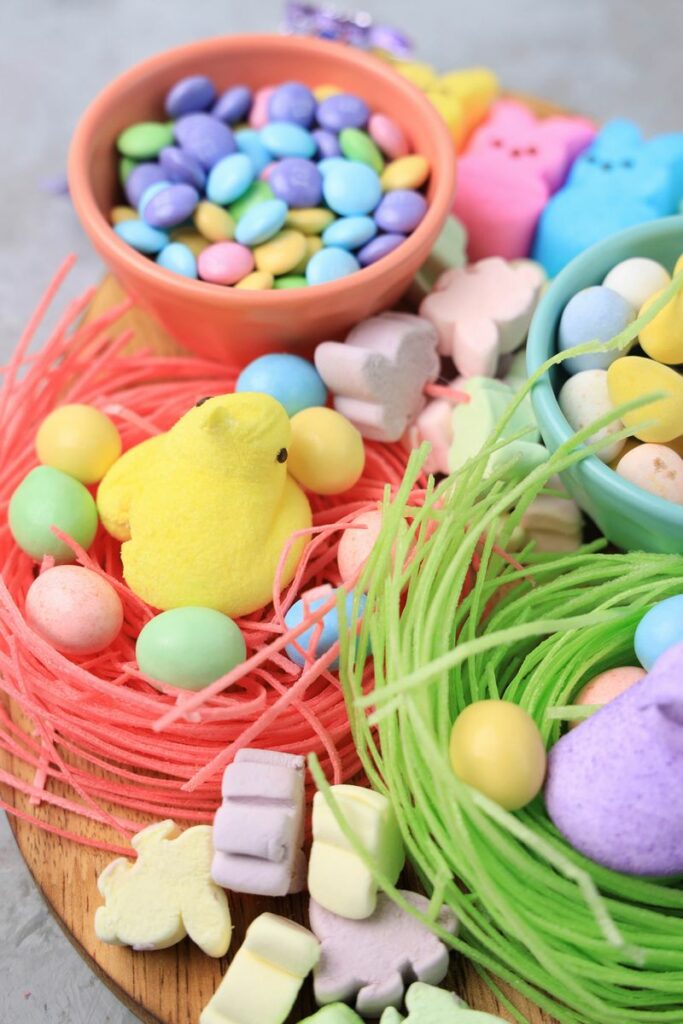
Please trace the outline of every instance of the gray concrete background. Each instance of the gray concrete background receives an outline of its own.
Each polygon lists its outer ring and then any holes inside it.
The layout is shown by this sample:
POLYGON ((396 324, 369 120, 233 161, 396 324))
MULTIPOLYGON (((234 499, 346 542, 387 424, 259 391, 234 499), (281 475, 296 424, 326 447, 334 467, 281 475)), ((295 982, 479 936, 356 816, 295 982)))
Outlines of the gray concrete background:
MULTIPOLYGON (((68 289, 71 295, 97 280, 101 268, 79 228, 68 201, 40 191, 40 180, 63 171, 70 132, 88 101, 111 77, 155 51, 205 36, 244 31, 268 31, 277 28, 282 5, 274 0, 39 0, 0 0, 0 363, 7 358, 28 315, 60 260, 73 250, 80 258, 68 289)), ((453 0, 370 0, 361 6, 377 17, 411 30, 421 56, 443 70, 475 64, 491 65, 508 87, 534 93, 602 119, 617 115, 632 116, 649 132, 683 129, 680 111, 680 57, 683 34, 683 0, 521 0, 478 0, 471 5, 453 0)), ((4 817, 0 819, 0 969, 5 980, 0 993, 0 1024, 131 1024, 135 1019, 88 970, 46 913, 15 848, 4 817)))

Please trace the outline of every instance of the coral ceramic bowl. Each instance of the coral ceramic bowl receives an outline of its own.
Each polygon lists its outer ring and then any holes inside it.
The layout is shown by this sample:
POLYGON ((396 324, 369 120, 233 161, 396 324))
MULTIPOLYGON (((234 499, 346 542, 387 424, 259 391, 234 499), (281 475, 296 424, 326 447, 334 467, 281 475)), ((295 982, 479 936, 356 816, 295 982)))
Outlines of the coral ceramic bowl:
POLYGON ((93 245, 127 292, 185 346, 199 354, 242 364, 264 352, 285 350, 307 354, 320 339, 341 339, 353 323, 395 304, 428 254, 450 210, 454 194, 455 157, 448 131, 436 110, 420 92, 378 59, 346 46, 315 39, 271 35, 214 38, 167 51, 138 64, 108 85, 92 102, 77 125, 69 155, 69 185, 76 211, 93 245), (108 214, 118 193, 115 141, 122 129, 133 122, 159 118, 167 90, 178 78, 201 72, 212 78, 219 91, 234 83, 245 83, 254 88, 293 79, 314 85, 331 84, 364 97, 372 110, 386 113, 400 124, 416 151, 426 155, 431 165, 428 212, 414 233, 395 252, 347 278, 311 288, 265 291, 241 291, 181 277, 167 271, 120 240, 109 225, 108 214))
MULTIPOLYGON (((683 508, 647 492, 625 480, 595 456, 589 456, 564 474, 565 484, 577 502, 597 524, 606 537, 621 548, 683 554, 683 508)), ((580 289, 601 283, 608 271, 617 263, 632 256, 649 257, 659 261, 670 271, 683 251, 683 215, 656 220, 625 230, 595 245, 574 259, 552 282, 539 303, 530 328, 527 350, 528 372, 535 372, 556 350, 556 335, 560 316, 567 301, 580 289)), ((548 448, 554 451, 573 434, 559 406, 556 395, 563 379, 562 370, 556 369, 533 386, 532 398, 540 431, 548 448)))

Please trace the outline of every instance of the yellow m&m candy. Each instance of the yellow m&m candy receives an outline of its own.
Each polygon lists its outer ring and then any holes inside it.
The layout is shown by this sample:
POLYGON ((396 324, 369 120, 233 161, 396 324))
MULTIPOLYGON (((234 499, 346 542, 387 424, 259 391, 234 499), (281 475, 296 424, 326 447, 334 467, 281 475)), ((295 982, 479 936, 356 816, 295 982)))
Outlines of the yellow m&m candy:
POLYGON ((365 450, 361 433, 343 416, 334 410, 324 407, 309 407, 295 414, 291 420, 292 436, 289 449, 288 469, 291 476, 304 488, 314 493, 329 495, 341 493, 353 487, 362 474, 365 463, 365 450))
POLYGON ((430 169, 427 159, 422 154, 412 154, 397 159, 388 164, 380 177, 380 181, 383 191, 390 191, 398 189, 419 189, 429 177, 430 169))
POLYGON ((69 404, 57 408, 45 418, 36 434, 36 452, 40 462, 64 473, 87 485, 99 482, 121 454, 121 439, 116 426, 103 412, 91 406, 83 404, 69 404))
POLYGON ((280 275, 291 273, 296 266, 304 259, 307 251, 306 238, 302 233, 290 229, 286 229, 281 231, 271 239, 253 249, 254 258, 257 270, 269 273, 276 277, 280 275))
POLYGON ((483 700, 471 704, 460 713, 453 726, 450 739, 449 754, 452 768, 458 778, 508 810, 519 810, 535 798, 543 784, 546 767, 546 752, 539 730, 531 716, 521 707, 510 702, 498 700, 483 700))

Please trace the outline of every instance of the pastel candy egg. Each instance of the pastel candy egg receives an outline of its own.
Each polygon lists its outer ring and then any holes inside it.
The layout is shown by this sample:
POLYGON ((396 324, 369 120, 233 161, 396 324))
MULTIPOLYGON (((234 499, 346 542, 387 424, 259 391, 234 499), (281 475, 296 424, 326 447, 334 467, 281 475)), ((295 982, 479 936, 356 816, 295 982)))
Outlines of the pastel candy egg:
POLYGON ((406 239, 405 235, 398 233, 385 234, 379 235, 370 241, 357 252, 357 259, 361 266, 368 266, 391 253, 406 239))
POLYGON ((328 206, 336 213, 345 216, 369 214, 375 209, 381 198, 380 180, 376 172, 364 164, 341 160, 333 164, 323 176, 323 195, 328 206))
MULTIPOLYGON (((342 533, 337 552, 337 562, 342 582, 346 585, 354 585, 371 554, 382 527, 382 512, 378 509, 362 513, 354 518, 348 526, 342 533)), ((407 525, 403 519, 399 525, 399 534, 404 535, 407 530, 407 525)))
POLYGON ((671 277, 664 267, 655 260, 643 257, 632 257, 617 264, 606 276, 603 282, 603 286, 607 287, 621 295, 634 309, 640 309, 647 299, 667 286, 671 282, 671 277))
MULTIPOLYGON (((567 351, 581 344, 591 341, 608 341, 625 329, 635 317, 637 311, 622 296, 603 286, 592 286, 577 292, 566 305, 561 316, 558 332, 559 351, 567 351)), ((570 375, 588 369, 606 369, 624 353, 615 349, 604 353, 587 354, 566 359, 562 365, 570 375)))
POLYGON ((289 452, 288 467, 290 475, 306 489, 315 493, 328 495, 342 493, 355 485, 362 475, 365 463, 365 450, 361 434, 347 419, 334 410, 323 407, 303 409, 291 419, 292 435, 289 452))
POLYGON ((198 204, 194 213, 194 225, 204 238, 212 242, 232 240, 235 233, 235 221, 229 212, 219 205, 205 200, 198 204))
POLYGON ((114 226, 115 233, 124 241, 139 252, 149 255, 153 255, 161 251, 169 242, 169 236, 167 232, 153 227, 142 220, 130 220, 119 223, 114 226))
POLYGON ((314 119, 316 108, 316 101, 311 89, 299 82, 286 82, 274 89, 268 98, 267 108, 270 121, 281 122, 290 122, 306 128, 310 127, 314 119))
POLYGON ((268 241, 254 248, 254 257, 257 269, 271 273, 275 277, 289 273, 302 259, 306 252, 306 240, 304 235, 299 232, 289 229, 285 229, 268 241))
POLYGON ((335 247, 328 247, 322 249, 311 257, 306 267, 306 278, 309 285, 315 285, 328 283, 346 276, 360 269, 359 261, 347 250, 335 247))
POLYGON ((216 101, 211 111, 212 115, 218 119, 231 125, 243 121, 249 113, 252 103, 252 91, 245 85, 235 85, 224 91, 216 101))
POLYGON ((683 458, 667 446, 651 443, 635 446, 621 458, 616 467, 616 472, 626 480, 648 492, 678 505, 683 505, 683 458))
POLYGON ((171 146, 163 148, 159 155, 159 163, 169 181, 173 183, 183 183, 191 185, 200 190, 204 190, 206 179, 206 174, 202 166, 193 156, 176 146, 171 146))
POLYGON ((268 183, 275 195, 290 207, 299 208, 306 208, 315 207, 320 203, 322 196, 322 177, 318 168, 312 161, 295 157, 290 157, 279 161, 268 176, 268 183))
POLYGON ((222 158, 235 152, 236 144, 231 130, 219 120, 209 114, 203 113, 194 113, 180 118, 174 125, 174 135, 179 146, 197 160, 205 170, 209 170, 222 158))
POLYGON ((119 635, 123 622, 123 607, 117 592, 103 576, 89 569, 75 565, 57 565, 38 576, 27 591, 25 611, 28 624, 57 650, 68 655, 82 656, 95 654, 107 648, 119 635))
MULTIPOLYGON (((568 379, 562 387, 558 397, 560 407, 573 431, 579 431, 614 409, 609 396, 606 370, 598 369, 581 371, 568 379)), ((610 462, 619 455, 625 444, 624 439, 620 439, 606 445, 597 452, 597 456, 605 462, 610 462)), ((600 429, 588 439, 588 444, 607 438, 624 427, 620 419, 616 419, 609 425, 600 429)))
POLYGON ((422 154, 412 154, 396 159, 387 165, 381 175, 381 186, 384 191, 390 191, 396 189, 418 189, 427 181, 430 172, 429 161, 422 154))
POLYGON ((339 132, 346 128, 364 128, 368 121, 370 111, 367 105, 360 97, 347 93, 337 93, 324 99, 318 104, 317 113, 317 120, 320 127, 335 132, 339 132))
POLYGON ((368 124, 368 133, 382 152, 393 161, 409 153, 409 145, 401 128, 394 120, 381 113, 375 113, 370 116, 368 124))
POLYGON ((172 242, 179 242, 185 245, 193 254, 197 258, 202 251, 209 246, 209 242, 206 238, 193 228, 189 226, 182 226, 172 231, 170 236, 172 242))
MULTIPOLYGON (((683 362, 683 299, 679 291, 640 332, 640 344, 644 351, 653 359, 666 364, 673 365, 683 362)), ((644 313, 662 293, 656 292, 643 303, 640 314, 644 313)), ((675 276, 683 270, 683 258, 680 258, 674 269, 675 276)))
POLYGON ((254 206, 262 202, 275 198, 274 193, 267 182, 260 180, 255 180, 241 198, 232 203, 229 210, 231 217, 237 222, 254 206))
POLYGON ((511 702, 498 700, 482 700, 469 705, 457 717, 452 728, 449 749, 451 766, 457 777, 507 810, 517 810, 527 805, 539 792, 543 783, 546 767, 546 753, 541 735, 534 721, 525 709, 511 702))
POLYGON ((186 245, 180 242, 171 242, 156 257, 157 264, 172 272, 191 279, 196 279, 198 275, 197 266, 197 260, 191 249, 186 245))
POLYGON ((167 93, 164 104, 165 111, 169 117, 175 119, 187 114, 206 110, 214 102, 216 95, 214 86, 210 79, 203 75, 192 75, 179 80, 167 93))
POLYGON ((608 369, 608 386, 610 398, 614 407, 659 391, 665 397, 623 414, 622 419, 625 425, 634 428, 635 436, 640 440, 657 443, 670 441, 683 434, 683 378, 672 368, 643 357, 629 356, 616 360, 608 369))
POLYGON ((14 492, 10 501, 8 517, 12 536, 20 548, 37 561, 41 561, 46 555, 51 555, 60 564, 76 561, 72 549, 56 537, 51 526, 56 526, 85 549, 90 547, 97 531, 98 517, 94 500, 85 486, 71 476, 49 466, 38 466, 28 474, 14 492))
POLYGON ((330 224, 334 222, 335 216, 332 211, 322 208, 302 208, 289 210, 286 220, 286 225, 306 235, 318 235, 323 233, 330 224))
POLYGON ((243 196, 253 181, 255 176, 253 165, 248 156, 242 153, 233 153, 219 160, 212 168, 207 179, 206 192, 208 199, 217 204, 226 205, 233 202, 243 196))
POLYGON ((290 157, 310 158, 314 156, 317 148, 316 142, 309 131, 294 123, 281 121, 268 124, 261 129, 260 137, 262 142, 272 155, 279 158, 290 157))
POLYGON ((683 642, 683 593, 666 599, 653 606, 641 619, 635 631, 634 645, 637 658, 643 667, 649 672, 662 654, 672 646, 683 642))
POLYGON ((174 184, 162 188, 145 203, 143 216, 145 221, 153 227, 164 229, 174 227, 185 221, 192 215, 199 200, 199 194, 193 186, 188 184, 174 184))
POLYGON ((249 209, 240 220, 237 226, 235 234, 236 240, 243 245, 259 245, 278 233, 284 225, 287 214, 287 204, 279 199, 271 199, 258 204, 249 209))
POLYGON ((275 86, 268 86, 260 89, 255 93, 248 121, 250 128, 255 129, 261 129, 268 123, 268 106, 270 97, 275 90, 275 86))
POLYGON ((254 257, 249 249, 235 242, 226 241, 213 244, 204 249, 198 258, 198 271, 200 279, 213 283, 228 285, 235 284, 252 271, 254 267, 254 257))
POLYGON ((235 285, 235 288, 241 290, 266 290, 272 288, 274 283, 273 275, 267 272, 261 271, 253 271, 235 285))
POLYGON ((307 287, 308 283, 305 276, 298 274, 282 275, 274 280, 273 287, 277 290, 285 290, 302 287, 307 287))
POLYGON ((265 146, 261 140, 259 132, 252 129, 241 129, 235 132, 234 138, 238 151, 247 155, 250 159, 254 168, 255 174, 259 175, 263 170, 271 161, 272 157, 270 152, 265 146))
POLYGON ((412 232, 422 220, 427 210, 427 201, 419 192, 409 189, 396 189, 385 194, 374 212, 374 218, 379 228, 388 233, 399 233, 408 234, 412 232))
POLYGON ((171 144, 173 137, 173 124, 152 121, 133 124, 120 133, 117 139, 117 148, 122 155, 135 160, 148 160, 156 155, 166 146, 171 144))
POLYGON ((124 221, 137 219, 139 215, 133 208, 125 205, 119 205, 112 208, 110 212, 110 221, 112 225, 124 222, 124 221))
POLYGON ((383 171, 385 162, 377 146, 367 133, 357 128, 344 128, 339 135, 339 145, 342 153, 347 159, 357 161, 366 164, 374 169, 379 175, 383 171))
POLYGON ((67 404, 54 409, 42 422, 36 434, 36 453, 41 464, 52 467, 87 485, 98 483, 121 454, 121 440, 118 429, 108 416, 94 407, 83 404, 67 404))
POLYGON ((364 245, 377 235, 377 225, 371 217, 365 216, 353 216, 340 218, 329 225, 322 234, 323 245, 350 250, 354 250, 364 245))
POLYGON ((323 129, 317 129, 311 132, 316 143, 318 155, 322 158, 338 157, 342 154, 337 135, 333 132, 323 129))
POLYGON ((139 163, 132 169, 125 183, 125 193, 131 206, 137 208, 143 195, 150 185, 169 179, 165 169, 160 163, 152 162, 139 163))
POLYGON ((140 671, 150 679, 186 690, 200 690, 229 672, 244 661, 246 656, 246 645, 239 627, 227 616, 213 609, 198 607, 182 607, 163 612, 148 622, 140 632, 136 646, 136 655, 140 671))
POLYGON ((324 406, 327 400, 327 389, 314 365, 306 359, 291 354, 275 353, 259 357, 244 368, 237 379, 235 387, 235 392, 252 392, 269 394, 283 405, 290 418, 302 410, 313 406, 324 406))
MULTIPOLYGON (((643 668, 636 666, 625 666, 607 670, 599 674, 585 684, 573 702, 577 706, 593 705, 604 705, 620 696, 647 675, 643 668)), ((575 727, 580 723, 576 722, 571 727, 575 727)))
MULTIPOLYGON (((314 623, 297 638, 296 643, 290 642, 285 649, 291 660, 296 664, 303 667, 306 663, 306 654, 309 660, 315 660, 327 652, 339 639, 340 631, 338 609, 334 604, 318 623, 314 623)), ((288 630, 297 627, 312 613, 329 603, 336 591, 327 584, 306 593, 285 613, 285 624, 288 630)), ((348 623, 353 613, 354 595, 351 591, 345 597, 346 618, 348 623)), ((359 609, 362 616, 366 601, 365 594, 359 597, 359 609)), ((335 658, 329 666, 333 671, 339 667, 339 659, 335 658)))

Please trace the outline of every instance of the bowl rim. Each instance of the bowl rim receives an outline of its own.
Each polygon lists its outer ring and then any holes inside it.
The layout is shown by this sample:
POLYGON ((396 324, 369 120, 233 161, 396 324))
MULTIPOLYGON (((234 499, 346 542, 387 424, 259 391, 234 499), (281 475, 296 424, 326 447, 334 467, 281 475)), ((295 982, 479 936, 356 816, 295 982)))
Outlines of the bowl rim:
MULTIPOLYGON (((679 235, 683 252, 683 213, 642 223, 626 229, 596 243, 570 261, 551 282, 542 297, 533 315, 527 341, 527 370, 531 375, 556 351, 553 344, 561 310, 559 296, 575 277, 581 277, 585 269, 598 258, 606 262, 613 258, 613 265, 630 257, 623 252, 644 241, 679 235)), ((643 515, 655 515, 659 521, 666 520, 671 526, 683 529, 683 508, 628 481, 595 455, 590 455, 571 468, 585 477, 586 484, 609 490, 613 499, 618 502, 626 502, 643 515)), ((530 394, 539 425, 545 421, 562 443, 572 437, 574 432, 562 412, 548 372, 534 385, 530 394)))
POLYGON ((341 61, 386 82, 397 95, 398 102, 403 98, 420 108, 420 117, 435 141, 436 156, 430 171, 435 180, 434 194, 423 219, 413 233, 393 251, 374 263, 338 280, 314 286, 316 299, 323 301, 338 298, 354 286, 366 288, 392 275, 450 213, 455 190, 455 148, 446 124, 436 109, 415 86, 377 58, 347 45, 311 37, 246 33, 208 38, 164 50, 134 65, 108 83, 93 99, 79 118, 70 143, 68 158, 68 177, 72 200, 79 218, 104 251, 151 287, 173 293, 175 298, 206 302, 222 308, 254 308, 255 301, 271 308, 301 304, 309 298, 309 288, 292 289, 242 290, 174 275, 128 245, 119 238, 95 201, 87 165, 90 142, 94 129, 122 88, 134 87, 140 79, 177 61, 202 57, 208 53, 227 53, 246 45, 272 52, 285 50, 305 56, 312 53, 326 57, 332 64, 330 71, 334 77, 334 63, 341 61))

